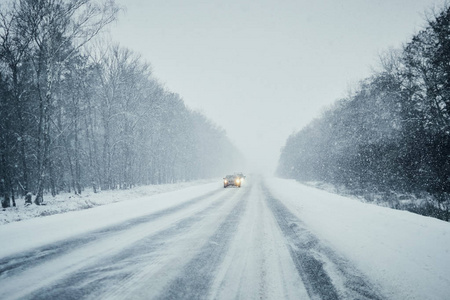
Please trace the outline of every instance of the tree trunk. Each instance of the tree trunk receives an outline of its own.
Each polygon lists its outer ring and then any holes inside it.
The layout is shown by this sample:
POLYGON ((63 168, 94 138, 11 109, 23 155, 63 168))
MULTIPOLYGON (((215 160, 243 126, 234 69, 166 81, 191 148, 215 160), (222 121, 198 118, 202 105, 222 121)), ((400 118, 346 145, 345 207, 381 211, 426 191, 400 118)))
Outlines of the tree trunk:
POLYGON ((19 86, 18 79, 18 71, 17 64, 9 64, 12 72, 13 84, 13 94, 15 106, 16 113, 17 113, 19 134, 20 160, 22 167, 22 195, 25 196, 29 191, 29 170, 27 164, 26 143, 26 139, 25 137, 26 133, 24 120, 23 116, 23 112, 24 108, 21 103, 21 96, 22 92, 19 86))
POLYGON ((81 195, 81 184, 80 186, 81 176, 80 155, 79 156, 80 147, 78 135, 79 135, 78 129, 79 107, 79 103, 80 102, 76 101, 74 109, 75 109, 74 116, 74 131, 75 147, 74 151, 75 165, 75 170, 74 187, 76 194, 81 195))
POLYGON ((2 151, 1 160, 1 168, 2 172, 0 175, 0 197, 2 197, 1 202, 3 208, 7 208, 11 206, 10 195, 10 188, 9 183, 10 183, 7 165, 7 163, 4 146, 4 142, 2 142, 2 146, 1 153, 2 151))

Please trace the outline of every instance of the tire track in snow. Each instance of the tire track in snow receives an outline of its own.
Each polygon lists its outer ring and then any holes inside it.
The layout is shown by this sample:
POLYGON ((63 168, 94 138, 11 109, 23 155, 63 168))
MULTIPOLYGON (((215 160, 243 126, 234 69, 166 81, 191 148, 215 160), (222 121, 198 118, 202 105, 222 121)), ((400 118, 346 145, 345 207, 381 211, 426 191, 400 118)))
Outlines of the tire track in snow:
POLYGON ((143 223, 151 222, 168 215, 182 210, 209 198, 220 192, 220 190, 216 190, 203 195, 199 196, 177 205, 151 214, 128 220, 124 222, 98 230, 73 238, 54 243, 26 252, 0 259, 0 279, 8 276, 12 276, 21 271, 62 255, 74 249, 101 238, 105 238, 112 235, 139 225, 143 223))
POLYGON ((78 271, 51 285, 45 287, 33 293, 32 299, 78 299, 82 298, 97 299, 109 299, 113 298, 118 299, 125 298, 129 288, 132 288, 147 276, 148 270, 145 268, 152 260, 154 252, 158 251, 170 238, 182 235, 184 232, 188 232, 194 225, 202 221, 210 212, 222 208, 230 196, 226 194, 217 199, 202 210, 174 224, 170 227, 155 234, 150 235, 128 246, 115 255, 99 260, 93 265, 88 266, 78 271))
POLYGON ((215 272, 223 260, 228 249, 229 244, 237 229, 240 220, 248 204, 247 198, 251 189, 247 189, 244 194, 215 232, 198 253, 183 269, 176 279, 172 281, 156 299, 204 299, 208 297, 209 291, 216 275, 215 272))
POLYGON ((302 279, 309 295, 311 299, 371 299, 373 300, 384 299, 376 290, 368 280, 347 261, 322 244, 307 228, 304 223, 291 213, 287 207, 279 200, 273 197, 265 185, 262 185, 262 189, 265 195, 268 206, 271 210, 276 219, 281 230, 287 241, 292 259, 298 272, 302 279))
MULTIPOLYGON (((28 298, 37 299, 42 295, 43 298, 49 298, 44 294, 34 293, 32 287, 28 284, 21 281, 23 274, 33 272, 37 268, 45 269, 47 264, 51 264, 56 260, 61 260, 69 262, 79 271, 83 269, 83 266, 77 268, 71 260, 71 256, 74 250, 95 247, 101 241, 113 238, 117 235, 122 235, 129 230, 138 229, 140 225, 146 225, 145 222, 152 224, 155 220, 172 215, 203 201, 207 201, 221 192, 221 190, 217 190, 201 196, 193 198, 183 203, 158 212, 130 220, 122 223, 89 233, 85 236, 74 238, 51 244, 23 254, 15 257, 9 257, 1 260, 5 262, 4 271, 0 273, 0 277, 4 283, 12 281, 20 282, 20 284, 14 284, 13 290, 19 291, 22 284, 25 288, 18 294, 22 294, 27 290, 31 291, 28 298), (24 261, 20 261, 23 256, 24 261), (8 258, 11 258, 8 264, 8 258)), ((206 206, 206 210, 211 209, 222 202, 228 195, 222 195, 206 206)), ((54 286, 55 282, 50 284, 46 283, 44 284, 37 282, 37 286, 34 290, 45 290, 47 285, 54 286)), ((75 281, 70 282, 65 280, 66 287, 79 287, 79 282, 75 281)), ((4 296, 11 295, 7 289, 0 289, 0 299, 4 296)), ((79 298, 66 293, 64 298, 80 299, 79 298)), ((80 294, 75 291, 74 295, 80 294)), ((61 278, 66 278, 66 275, 61 278)), ((201 213, 201 211, 195 214, 201 213)))
POLYGON ((252 299, 256 300, 273 299, 284 299, 288 300, 309 299, 308 295, 293 263, 288 248, 284 242, 284 237, 271 211, 267 206, 264 195, 259 186, 259 177, 254 177, 253 189, 248 198, 248 204, 227 251, 225 258, 216 272, 216 276, 207 299, 252 299))

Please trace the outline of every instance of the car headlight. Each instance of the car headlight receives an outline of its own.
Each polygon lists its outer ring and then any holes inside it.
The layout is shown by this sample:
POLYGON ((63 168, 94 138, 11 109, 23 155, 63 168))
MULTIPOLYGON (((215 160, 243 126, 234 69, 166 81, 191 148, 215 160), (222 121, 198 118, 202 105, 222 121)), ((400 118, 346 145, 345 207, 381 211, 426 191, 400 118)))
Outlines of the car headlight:
POLYGON ((229 182, 226 180, 224 180, 225 185, 227 183, 229 182))
POLYGON ((239 183, 241 181, 238 179, 236 179, 236 183, 239 183))

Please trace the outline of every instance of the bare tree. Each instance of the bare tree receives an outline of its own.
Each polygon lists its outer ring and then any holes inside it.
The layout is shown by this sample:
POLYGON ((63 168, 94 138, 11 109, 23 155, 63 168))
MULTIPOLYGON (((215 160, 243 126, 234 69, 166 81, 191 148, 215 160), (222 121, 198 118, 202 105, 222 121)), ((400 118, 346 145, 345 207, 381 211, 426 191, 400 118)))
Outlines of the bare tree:
POLYGON ((62 70, 67 67, 68 62, 80 49, 84 45, 99 33, 101 29, 114 20, 118 10, 112 1, 105 2, 100 5, 88 0, 75 0, 65 1, 61 0, 47 1, 21 0, 14 7, 14 13, 17 17, 19 26, 31 41, 32 52, 33 74, 37 89, 39 107, 38 114, 38 132, 36 145, 37 159, 37 172, 38 180, 35 203, 40 204, 43 200, 44 180, 50 164, 49 160, 51 148, 51 137, 52 117, 55 105, 55 86, 61 79, 62 70))

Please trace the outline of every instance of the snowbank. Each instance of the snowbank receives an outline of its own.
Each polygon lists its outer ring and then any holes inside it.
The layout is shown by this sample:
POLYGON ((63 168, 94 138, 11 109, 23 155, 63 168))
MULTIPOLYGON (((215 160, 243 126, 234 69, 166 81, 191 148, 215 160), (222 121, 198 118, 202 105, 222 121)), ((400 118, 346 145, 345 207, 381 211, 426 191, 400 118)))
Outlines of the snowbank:
POLYGON ((448 275, 450 268, 450 223, 404 211, 395 210, 362 202, 303 185, 293 180, 270 178, 270 188, 275 197, 283 201, 288 208, 293 212, 320 238, 329 242, 331 246, 341 253, 350 260, 356 263, 358 268, 380 285, 387 288, 383 292, 388 298, 397 299, 448 299, 450 292, 450 280, 448 275))
POLYGON ((192 182, 185 182, 172 184, 154 185, 136 187, 132 189, 126 190, 103 191, 99 193, 94 193, 90 190, 86 190, 80 195, 75 195, 71 193, 64 193, 54 197, 47 195, 44 197, 46 205, 38 206, 34 204, 27 206, 24 205, 24 199, 20 199, 16 200, 17 206, 0 210, 0 225, 38 217, 46 216, 68 212, 81 210, 112 203, 134 199, 137 197, 149 196, 181 189, 192 186, 213 182, 220 182, 216 179, 214 180, 199 180, 192 182))

